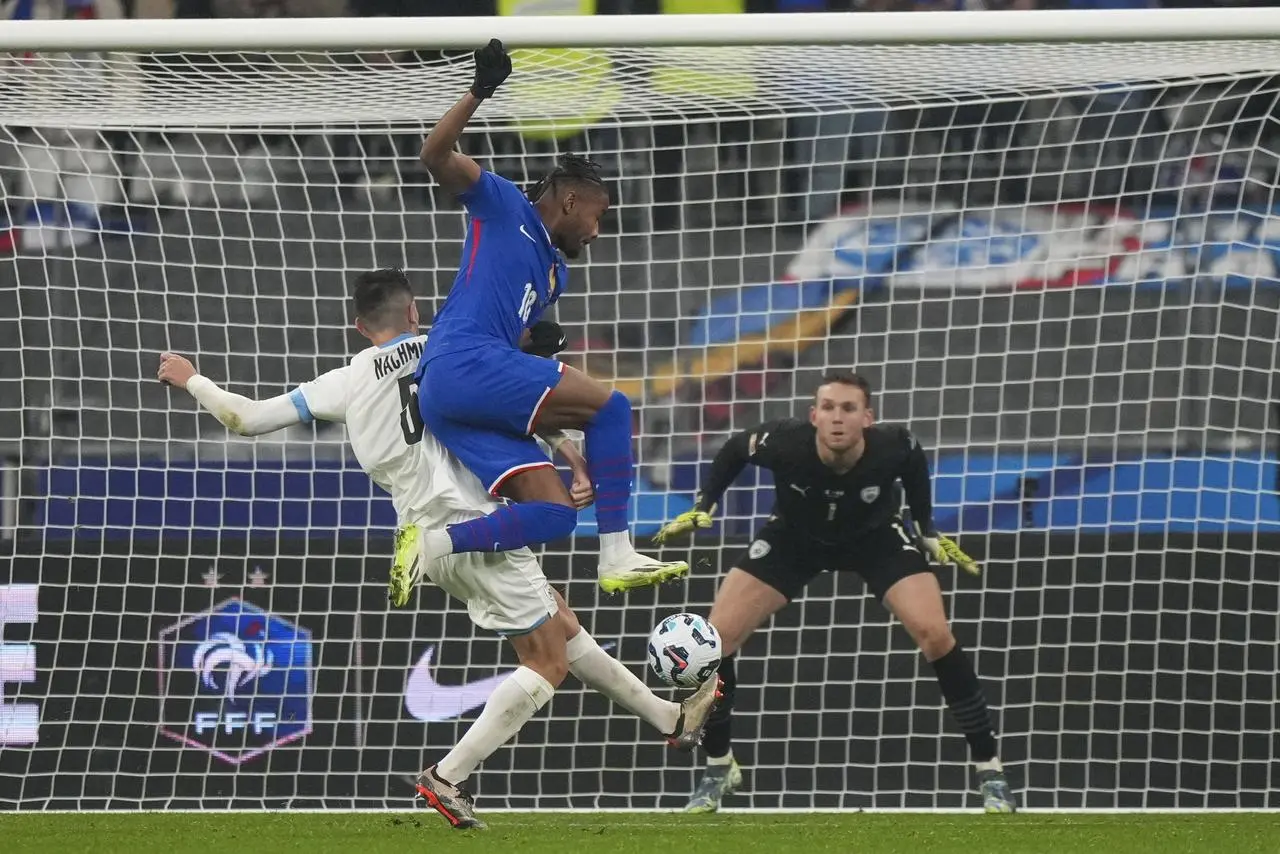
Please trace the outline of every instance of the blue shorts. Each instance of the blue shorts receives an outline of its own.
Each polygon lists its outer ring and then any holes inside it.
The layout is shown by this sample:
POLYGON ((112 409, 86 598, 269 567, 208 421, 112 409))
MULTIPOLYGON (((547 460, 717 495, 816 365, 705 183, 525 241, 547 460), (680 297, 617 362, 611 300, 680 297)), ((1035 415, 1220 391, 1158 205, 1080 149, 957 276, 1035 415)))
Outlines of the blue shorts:
POLYGON ((554 465, 531 434, 540 409, 563 375, 564 364, 504 347, 491 346, 438 355, 418 367, 419 407, 426 428, 478 478, 490 493, 497 495, 504 481, 520 472, 554 465))

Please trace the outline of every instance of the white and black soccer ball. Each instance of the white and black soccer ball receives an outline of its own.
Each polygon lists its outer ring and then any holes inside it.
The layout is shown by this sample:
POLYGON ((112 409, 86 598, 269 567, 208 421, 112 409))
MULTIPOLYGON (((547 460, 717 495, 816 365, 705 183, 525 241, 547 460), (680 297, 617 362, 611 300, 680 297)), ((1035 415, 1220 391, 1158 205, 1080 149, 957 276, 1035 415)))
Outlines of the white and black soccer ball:
POLYGON ((680 613, 665 618, 655 627, 650 636, 648 650, 649 664, 654 673, 666 684, 681 688, 695 688, 707 681, 716 673, 722 657, 722 644, 716 629, 700 615, 680 613))

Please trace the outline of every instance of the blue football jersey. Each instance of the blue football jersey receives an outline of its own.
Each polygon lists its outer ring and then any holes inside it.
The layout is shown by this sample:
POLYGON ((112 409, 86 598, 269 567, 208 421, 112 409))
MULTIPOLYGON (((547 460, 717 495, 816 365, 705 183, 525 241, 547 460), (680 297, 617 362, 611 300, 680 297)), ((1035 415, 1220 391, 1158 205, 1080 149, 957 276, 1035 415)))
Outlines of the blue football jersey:
POLYGON ((461 263, 450 293, 435 316, 423 357, 424 362, 440 354, 500 343, 516 349, 523 331, 536 323, 544 311, 561 296, 567 280, 567 265, 554 247, 536 209, 521 190, 506 179, 486 170, 472 187, 458 196, 470 214, 461 263))

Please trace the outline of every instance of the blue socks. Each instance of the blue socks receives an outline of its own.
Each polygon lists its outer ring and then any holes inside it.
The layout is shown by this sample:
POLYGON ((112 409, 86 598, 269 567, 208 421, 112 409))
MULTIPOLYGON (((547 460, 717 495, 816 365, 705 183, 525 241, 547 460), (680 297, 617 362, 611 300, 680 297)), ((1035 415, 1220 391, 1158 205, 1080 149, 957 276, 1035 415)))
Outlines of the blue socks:
POLYGON ((578 513, 574 508, 550 502, 510 503, 487 515, 458 524, 447 526, 446 530, 452 542, 454 553, 508 551, 531 545, 544 543, 569 536, 575 529, 578 513))
MULTIPOLYGON (((633 485, 632 426, 632 409, 628 397, 615 390, 604 405, 584 427, 587 461, 595 492, 595 503, 599 534, 623 533, 628 530, 628 509, 633 485)), ((453 553, 507 551, 564 538, 575 530, 578 513, 573 508, 549 502, 511 503, 486 516, 446 527, 453 553)))
POLYGON ((584 428, 585 454, 595 493, 595 504, 599 534, 623 532, 628 531, 628 506, 632 491, 634 462, 632 454, 632 409, 628 397, 616 390, 584 428))

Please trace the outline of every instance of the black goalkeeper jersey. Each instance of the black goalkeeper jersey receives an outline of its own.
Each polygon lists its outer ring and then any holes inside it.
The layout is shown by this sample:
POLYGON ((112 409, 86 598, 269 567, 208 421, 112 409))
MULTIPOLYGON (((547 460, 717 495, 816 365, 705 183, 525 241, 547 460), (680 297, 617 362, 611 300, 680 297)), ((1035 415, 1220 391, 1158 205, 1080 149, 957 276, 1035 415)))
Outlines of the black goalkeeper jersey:
POLYGON ((794 533, 828 546, 843 546, 873 530, 887 525, 900 510, 895 485, 901 481, 913 519, 925 533, 933 534, 931 485, 927 459, 918 441, 906 428, 896 425, 875 425, 864 432, 864 453, 850 470, 842 474, 828 467, 817 454, 816 428, 807 421, 792 418, 771 421, 731 437, 716 456, 696 507, 709 513, 748 462, 774 472, 776 497, 773 513, 794 533))

